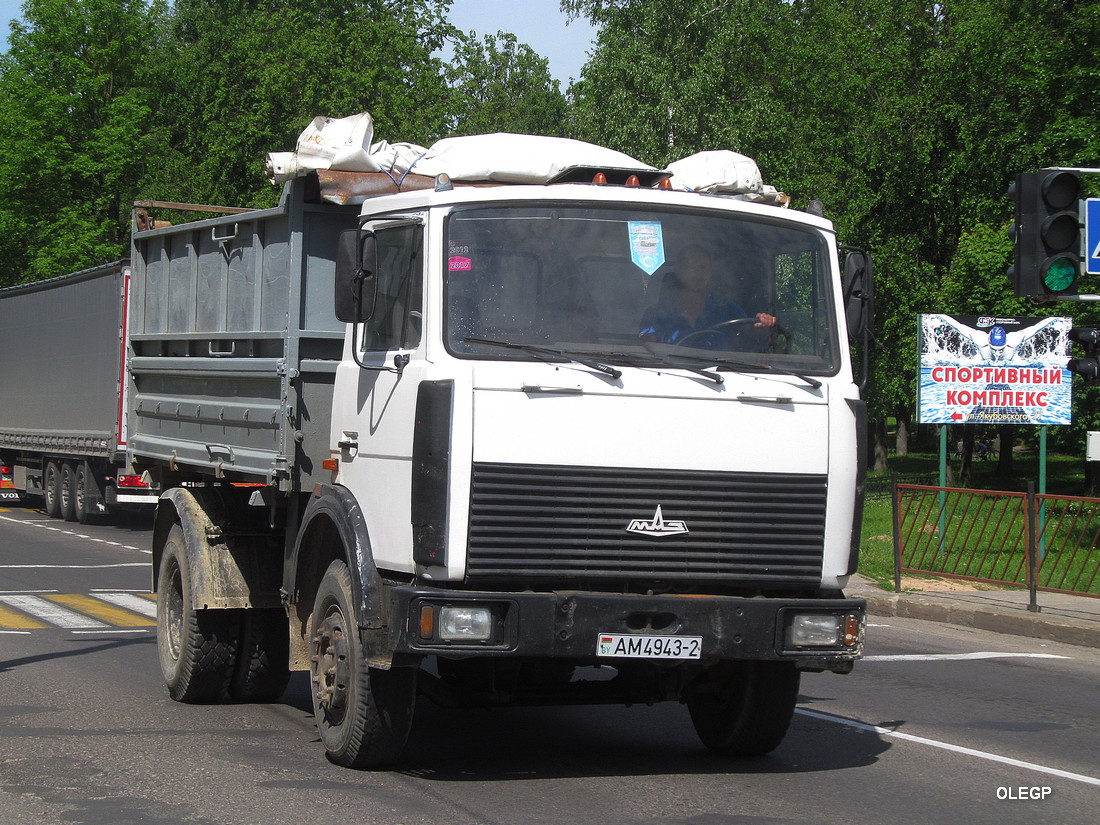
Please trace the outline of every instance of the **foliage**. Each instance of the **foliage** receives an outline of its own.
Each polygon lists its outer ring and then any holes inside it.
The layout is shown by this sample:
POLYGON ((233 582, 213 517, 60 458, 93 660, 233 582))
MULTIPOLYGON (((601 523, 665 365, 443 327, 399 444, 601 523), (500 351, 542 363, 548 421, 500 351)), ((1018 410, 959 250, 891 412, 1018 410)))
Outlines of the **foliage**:
POLYGON ((24 20, 13 25, 8 52, 0 58, 0 173, 0 285, 52 276, 120 258, 129 223, 129 205, 157 138, 150 119, 155 103, 147 83, 155 49, 154 22, 162 7, 137 0, 28 0, 23 7, 24 20))
POLYGON ((457 135, 485 134, 496 131, 564 137, 568 104, 556 81, 551 77, 547 60, 505 31, 478 41, 467 35, 457 42, 454 61, 445 72, 454 96, 451 108, 455 120, 449 131, 457 135))
POLYGON ((658 165, 701 149, 730 148, 756 157, 768 180, 791 194, 797 204, 820 198, 844 242, 870 249, 876 258, 878 307, 868 400, 875 433, 884 433, 886 417, 907 414, 915 400, 917 312, 1067 314, 1065 306, 1040 309, 1013 297, 1004 274, 1010 249, 1002 232, 1012 209, 1004 191, 1014 173, 1049 165, 1097 166, 1100 139, 1088 119, 1100 88, 1100 54, 1088 44, 1100 40, 1100 1, 1056 2, 1049 0, 899 0, 564 0, 563 7, 601 25, 598 47, 574 90, 574 135, 607 144, 658 165))
POLYGON ((267 152, 293 149, 297 135, 317 115, 345 116, 364 110, 372 112, 377 133, 423 144, 441 136, 447 98, 442 62, 431 55, 454 31, 445 21, 442 0, 180 0, 165 22, 166 40, 173 48, 165 50, 162 92, 169 136, 156 174, 147 179, 145 190, 161 199, 261 206, 271 205, 279 193, 265 181, 262 171, 267 152))

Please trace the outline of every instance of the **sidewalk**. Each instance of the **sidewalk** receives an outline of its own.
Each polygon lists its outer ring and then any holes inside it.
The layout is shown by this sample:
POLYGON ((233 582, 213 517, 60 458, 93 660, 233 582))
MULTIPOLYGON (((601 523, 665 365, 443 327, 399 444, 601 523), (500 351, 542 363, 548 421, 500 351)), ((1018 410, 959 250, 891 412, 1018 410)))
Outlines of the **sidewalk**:
MULTIPOLYGON (((856 574, 845 589, 845 595, 866 598, 869 615, 906 617, 952 624, 995 632, 1100 648, 1100 598, 1067 595, 1040 591, 1037 598, 1040 612, 1034 614, 1028 610, 1029 592, 1022 589, 978 590, 978 585, 959 583, 967 589, 904 591, 900 594, 883 590, 871 580, 856 574)), ((936 586, 930 581, 929 588, 936 586)))

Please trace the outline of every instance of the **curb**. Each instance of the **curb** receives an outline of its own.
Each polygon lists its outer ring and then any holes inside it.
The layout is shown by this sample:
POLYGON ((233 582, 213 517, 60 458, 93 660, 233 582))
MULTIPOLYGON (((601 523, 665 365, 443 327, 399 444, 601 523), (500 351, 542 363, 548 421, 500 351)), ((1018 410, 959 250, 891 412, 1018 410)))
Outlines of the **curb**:
POLYGON ((919 595, 904 595, 868 592, 861 588, 850 595, 866 599, 868 615, 921 619, 1006 634, 1040 639, 1081 646, 1100 647, 1100 627, 1048 615, 989 609, 967 605, 949 604, 923 598, 919 595))

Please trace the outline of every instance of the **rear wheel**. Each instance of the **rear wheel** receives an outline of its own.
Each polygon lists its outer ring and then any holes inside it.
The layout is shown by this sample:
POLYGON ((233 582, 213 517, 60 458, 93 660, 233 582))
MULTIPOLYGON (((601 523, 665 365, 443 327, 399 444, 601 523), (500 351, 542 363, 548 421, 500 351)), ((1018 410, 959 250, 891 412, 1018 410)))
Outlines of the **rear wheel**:
POLYGON ((356 768, 379 767, 396 759, 405 744, 411 727, 416 691, 416 670, 412 668, 375 669, 368 666, 355 619, 350 574, 343 561, 335 561, 328 568, 317 592, 311 626, 311 678, 316 722, 329 759, 339 765, 356 768))
POLYGON ((58 462, 51 460, 45 466, 43 481, 44 508, 47 515, 51 518, 60 518, 62 513, 61 505, 62 489, 62 475, 60 466, 58 462))
POLYGON ((60 499, 60 515, 66 521, 76 521, 75 501, 76 473, 73 463, 65 462, 61 468, 59 499, 60 499))
POLYGON ((172 700, 189 703, 209 703, 221 701, 234 672, 241 618, 239 611, 221 610, 196 610, 191 603, 191 574, 185 549, 185 539, 183 529, 177 524, 171 528, 165 543, 159 570, 157 608, 158 653, 162 672, 172 700))
POLYGON ((772 751, 781 743, 788 729, 797 701, 800 675, 792 662, 745 661, 741 662, 724 662, 711 669, 687 700, 688 709, 696 731, 704 745, 713 752, 727 756, 760 756, 772 751))
POLYGON ((90 476, 87 464, 82 461, 75 466, 72 480, 73 484, 71 492, 74 520, 82 524, 86 524, 94 520, 95 513, 90 504, 90 493, 95 482, 90 476))
POLYGON ((229 688, 229 693, 234 699, 244 702, 275 702, 283 693, 290 679, 289 662, 289 627, 286 613, 281 609, 254 609, 243 610, 236 667, 229 688))

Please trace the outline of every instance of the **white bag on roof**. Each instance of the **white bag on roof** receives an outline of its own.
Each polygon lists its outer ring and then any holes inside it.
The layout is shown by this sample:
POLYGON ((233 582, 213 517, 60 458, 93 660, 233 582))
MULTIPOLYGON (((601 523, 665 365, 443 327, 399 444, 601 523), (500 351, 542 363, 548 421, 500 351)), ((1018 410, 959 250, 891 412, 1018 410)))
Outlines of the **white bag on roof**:
POLYGON ((571 166, 584 166, 652 171, 654 167, 645 164, 625 154, 600 146, 573 139, 506 133, 494 133, 481 135, 449 138, 438 141, 431 146, 427 154, 413 169, 414 173, 433 176, 446 172, 453 180, 544 184, 571 166))
POLYGON ((373 138, 373 118, 364 112, 345 118, 317 117, 300 135, 294 152, 269 153, 267 165, 268 175, 275 184, 317 170, 360 172, 386 172, 397 178, 407 172, 433 177, 444 172, 457 181, 487 181, 505 183, 547 183, 569 167, 580 166, 648 171, 655 169, 621 152, 574 139, 504 133, 449 138, 438 141, 428 149, 409 143, 371 142, 373 138))
POLYGON ((751 194, 763 192, 764 186, 761 174, 754 159, 729 150, 715 150, 696 153, 669 165, 667 169, 673 173, 673 182, 699 192, 710 194, 751 194))
POLYGON ((316 117, 299 136, 294 153, 269 153, 266 171, 272 181, 278 183, 314 170, 333 170, 363 172, 388 172, 393 175, 403 175, 427 150, 423 147, 409 143, 373 142, 373 119, 369 113, 364 112, 345 118, 316 117))

